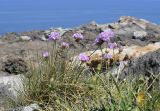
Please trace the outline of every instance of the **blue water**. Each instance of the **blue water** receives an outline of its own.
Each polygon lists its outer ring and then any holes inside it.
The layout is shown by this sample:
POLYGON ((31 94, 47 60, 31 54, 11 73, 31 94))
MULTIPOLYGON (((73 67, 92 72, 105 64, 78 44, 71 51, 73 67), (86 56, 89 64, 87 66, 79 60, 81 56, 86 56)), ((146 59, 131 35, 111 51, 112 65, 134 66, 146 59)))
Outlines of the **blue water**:
POLYGON ((3 34, 7 32, 19 32, 26 31, 43 29, 47 29, 51 27, 73 27, 78 26, 82 24, 88 23, 92 21, 96 21, 98 23, 104 23, 113 22, 117 20, 120 16, 128 15, 146 19, 155 23, 160 24, 160 0, 0 0, 0 34, 3 34))

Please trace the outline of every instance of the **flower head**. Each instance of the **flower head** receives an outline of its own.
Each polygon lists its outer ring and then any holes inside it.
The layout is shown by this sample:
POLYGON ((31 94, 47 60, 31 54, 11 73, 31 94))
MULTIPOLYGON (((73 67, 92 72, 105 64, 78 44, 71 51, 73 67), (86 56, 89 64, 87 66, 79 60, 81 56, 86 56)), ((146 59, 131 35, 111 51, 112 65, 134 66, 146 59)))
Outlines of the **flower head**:
POLYGON ((115 35, 115 34, 111 29, 108 29, 104 31, 107 37, 108 36, 109 38, 113 38, 115 35))
POLYGON ((75 39, 76 42, 78 42, 83 39, 84 39, 84 36, 80 33, 75 33, 75 35, 74 33, 72 37, 75 39))
POLYGON ((106 59, 111 59, 112 57, 112 55, 107 53, 103 55, 103 58, 106 59))
POLYGON ((80 59, 78 60, 81 60, 83 62, 88 62, 90 59, 90 57, 85 54, 81 53, 78 58, 80 59))
POLYGON ((114 37, 114 32, 110 29, 106 30, 105 31, 100 33, 96 38, 95 43, 97 45, 101 45, 105 42, 109 42, 112 37, 114 37))
POLYGON ((97 36, 94 42, 95 45, 102 45, 104 41, 99 37, 101 36, 97 36))
POLYGON ((69 47, 69 44, 65 42, 62 42, 61 47, 64 49, 69 47))
POLYGON ((50 52, 46 51, 42 53, 42 55, 44 58, 48 58, 49 57, 49 53, 50 52))
POLYGON ((118 46, 115 42, 113 43, 108 43, 108 48, 110 49, 114 49, 118 47, 118 46))
POLYGON ((59 40, 61 37, 59 32, 51 32, 51 34, 50 34, 48 39, 51 40, 59 40))

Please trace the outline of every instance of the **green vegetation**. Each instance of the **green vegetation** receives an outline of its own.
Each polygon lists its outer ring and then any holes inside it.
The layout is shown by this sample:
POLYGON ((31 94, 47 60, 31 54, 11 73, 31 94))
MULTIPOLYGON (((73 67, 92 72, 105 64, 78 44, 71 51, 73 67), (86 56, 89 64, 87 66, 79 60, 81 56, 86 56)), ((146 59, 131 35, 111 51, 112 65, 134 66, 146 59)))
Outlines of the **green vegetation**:
POLYGON ((59 47, 54 41, 53 50, 46 54, 44 57, 38 56, 38 65, 36 64, 30 63, 30 69, 28 73, 27 80, 27 84, 25 84, 25 89, 24 104, 36 103, 45 111, 156 111, 160 110, 160 90, 158 85, 160 80, 159 76, 152 78, 143 77, 136 78, 126 77, 126 79, 121 81, 117 81, 110 73, 105 73, 99 70, 99 68, 94 71, 90 71, 90 69, 86 67, 84 62, 81 62, 74 58, 70 58, 72 54, 71 55, 72 50, 68 48, 64 49, 58 48, 59 47))

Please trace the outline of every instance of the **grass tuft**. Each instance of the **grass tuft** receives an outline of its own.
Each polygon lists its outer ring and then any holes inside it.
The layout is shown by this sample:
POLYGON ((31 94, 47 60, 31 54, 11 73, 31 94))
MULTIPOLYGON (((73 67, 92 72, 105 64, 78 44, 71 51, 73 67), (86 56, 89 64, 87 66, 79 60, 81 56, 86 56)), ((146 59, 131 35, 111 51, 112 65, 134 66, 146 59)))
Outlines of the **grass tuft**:
POLYGON ((38 63, 34 64, 35 63, 30 63, 29 71, 27 77, 27 81, 25 85, 25 91, 24 104, 36 103, 45 111, 156 111, 160 110, 160 94, 159 83, 160 79, 159 74, 156 78, 151 81, 153 82, 148 82, 148 78, 143 76, 138 78, 130 79, 132 77, 129 77, 122 81, 118 81, 109 73, 105 73, 101 71, 94 71, 96 72, 91 71, 82 63, 78 61, 74 61, 71 57, 72 53, 73 53, 71 49, 60 49, 56 43, 54 43, 53 48, 50 52, 49 57, 45 58, 41 56, 38 56, 38 63))

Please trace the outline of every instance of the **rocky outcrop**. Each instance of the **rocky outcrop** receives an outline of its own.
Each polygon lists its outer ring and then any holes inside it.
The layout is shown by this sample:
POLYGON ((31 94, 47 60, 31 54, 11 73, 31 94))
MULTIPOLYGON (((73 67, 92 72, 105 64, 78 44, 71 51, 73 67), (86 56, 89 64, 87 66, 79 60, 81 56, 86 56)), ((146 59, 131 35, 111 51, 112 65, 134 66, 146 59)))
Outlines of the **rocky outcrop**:
POLYGON ((114 51, 111 49, 105 49, 107 48, 100 50, 92 51, 84 52, 88 55, 91 55, 92 54, 90 61, 91 63, 93 60, 97 60, 98 61, 102 59, 102 52, 103 54, 107 52, 106 51, 110 54, 114 56, 113 57, 114 61, 118 61, 118 62, 126 60, 130 60, 133 59, 138 58, 150 52, 153 52, 159 49, 160 49, 160 42, 156 42, 158 43, 150 44, 149 44, 143 47, 144 46, 135 46, 137 45, 131 46, 126 46, 121 48, 123 49, 114 49, 114 51), (94 53, 94 54, 91 53, 95 52, 94 53))
POLYGON ((160 74, 160 47, 159 49, 153 52, 150 52, 138 58, 131 60, 128 61, 128 63, 127 67, 125 67, 120 76, 120 78, 124 78, 129 75, 132 75, 134 77, 139 77, 139 75, 144 75, 148 77, 149 77, 160 74))
POLYGON ((133 17, 127 16, 128 17, 124 16, 125 17, 121 17, 118 22, 110 24, 108 25, 114 29, 117 35, 117 41, 123 42, 126 45, 138 45, 142 46, 146 45, 150 43, 154 43, 160 41, 160 26, 159 26, 155 24, 150 22, 143 19, 138 19, 133 17), (140 34, 142 38, 138 37, 140 34), (135 36, 136 34, 136 38, 135 36))
MULTIPOLYGON (((100 63, 103 66, 101 67, 103 71, 110 72, 114 75, 116 76, 117 74, 121 76, 119 77, 124 79, 124 78, 130 75, 139 75, 141 74, 146 76, 159 74, 160 72, 160 42, 156 42, 158 43, 150 44, 149 44, 143 47, 144 46, 137 46, 123 47, 123 51, 119 51, 119 49, 115 49, 114 51, 110 49, 104 49, 95 51, 84 52, 88 55, 92 55, 89 62, 87 62, 86 66, 90 67, 90 69, 96 69, 100 63), (104 59, 102 58, 102 54, 106 53, 106 50, 109 54, 113 55, 112 59, 104 59), (109 67, 105 66, 108 65, 109 67), (127 65, 127 69, 126 67, 127 65)), ((75 58, 77 58, 76 56, 75 58)))
MULTIPOLYGON (((66 40, 71 39, 71 36, 76 32, 80 32, 85 36, 85 40, 83 42, 85 46, 89 46, 90 49, 94 49, 95 47, 91 45, 95 39, 98 34, 103 31, 109 28, 111 28, 116 34, 114 41, 118 42, 120 45, 129 46, 133 45, 144 46, 148 44, 153 43, 160 41, 160 26, 150 22, 142 19, 138 19, 133 17, 128 16, 124 16, 119 19, 118 22, 113 23, 109 24, 105 24, 101 25, 101 24, 92 23, 85 25, 83 25, 77 28, 68 30, 62 35, 65 39, 66 40)), ((71 40, 68 41, 71 42, 71 40)))

